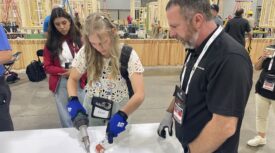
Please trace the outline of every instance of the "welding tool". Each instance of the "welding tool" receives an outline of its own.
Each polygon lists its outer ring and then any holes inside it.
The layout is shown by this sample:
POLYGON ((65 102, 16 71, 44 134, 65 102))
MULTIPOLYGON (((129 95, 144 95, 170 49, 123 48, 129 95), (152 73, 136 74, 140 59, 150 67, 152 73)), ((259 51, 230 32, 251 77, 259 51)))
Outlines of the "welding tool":
POLYGON ((82 141, 84 143, 85 149, 87 153, 90 153, 90 142, 88 134, 87 129, 89 123, 88 116, 85 109, 84 108, 79 101, 77 96, 73 96, 69 98, 69 101, 67 107, 69 113, 71 117, 71 119, 75 128, 76 128, 79 130, 82 141))
POLYGON ((73 122, 74 126, 79 130, 82 141, 84 143, 85 149, 87 153, 90 153, 90 142, 87 130, 89 120, 88 122, 88 120, 87 115, 84 114, 80 112, 74 119, 73 122))

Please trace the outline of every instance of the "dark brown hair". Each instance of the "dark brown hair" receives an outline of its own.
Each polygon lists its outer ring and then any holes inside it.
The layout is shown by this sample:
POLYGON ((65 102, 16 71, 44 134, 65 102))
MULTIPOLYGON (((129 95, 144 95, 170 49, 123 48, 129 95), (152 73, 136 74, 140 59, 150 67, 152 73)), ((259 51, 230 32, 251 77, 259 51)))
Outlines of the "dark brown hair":
POLYGON ((70 28, 68 34, 67 34, 70 39, 75 43, 77 44, 79 48, 82 46, 81 39, 81 35, 80 31, 76 27, 73 21, 71 16, 63 9, 59 7, 58 8, 54 8, 51 13, 51 16, 49 24, 48 35, 46 43, 46 47, 48 48, 51 53, 51 56, 54 57, 59 57, 57 56, 62 50, 62 44, 64 41, 64 37, 56 28, 54 24, 54 21, 56 18, 63 17, 69 20, 70 24, 70 28))
POLYGON ((166 7, 166 11, 172 6, 179 5, 181 10, 181 14, 186 20, 191 19, 194 15, 196 13, 200 13, 204 15, 207 21, 211 20, 212 19, 212 15, 210 11, 210 5, 209 0, 171 0, 167 3, 166 7))

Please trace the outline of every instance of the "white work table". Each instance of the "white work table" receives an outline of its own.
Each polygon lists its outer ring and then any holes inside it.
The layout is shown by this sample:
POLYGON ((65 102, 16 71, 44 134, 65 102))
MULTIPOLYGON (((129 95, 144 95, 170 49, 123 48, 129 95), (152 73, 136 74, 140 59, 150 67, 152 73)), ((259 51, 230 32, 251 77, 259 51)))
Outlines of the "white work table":
MULTIPOLYGON (((80 141, 79 134, 77 130, 73 128, 61 128, 59 129, 50 129, 32 130, 20 131, 4 132, 0 132, 0 153, 86 153, 83 143, 80 141)), ((158 123, 154 123, 152 124, 133 124, 127 126, 127 130, 119 135, 119 137, 114 140, 114 144, 109 149, 104 152, 106 153, 182 153, 182 148, 180 144, 173 134, 173 138, 169 136, 165 139, 160 138, 157 134, 158 123)), ((91 153, 95 153, 95 145, 101 140, 105 137, 105 133, 106 127, 101 126, 99 127, 89 127, 88 130, 89 135, 91 144, 90 151, 91 153)))

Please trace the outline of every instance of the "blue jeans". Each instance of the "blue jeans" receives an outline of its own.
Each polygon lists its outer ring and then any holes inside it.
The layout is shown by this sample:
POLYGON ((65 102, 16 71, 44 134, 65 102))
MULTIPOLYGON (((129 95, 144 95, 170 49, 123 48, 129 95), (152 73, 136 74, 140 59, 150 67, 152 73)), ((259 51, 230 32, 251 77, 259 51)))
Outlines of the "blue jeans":
MULTIPOLYGON (((67 110, 68 95, 67 90, 67 78, 61 77, 55 94, 54 93, 57 108, 61 124, 62 127, 64 128, 69 127, 73 127, 73 122, 72 124, 71 118, 67 110)), ((80 102, 84 103, 83 102, 84 96, 85 95, 84 90, 80 88, 80 85, 78 85, 78 95, 80 102)))

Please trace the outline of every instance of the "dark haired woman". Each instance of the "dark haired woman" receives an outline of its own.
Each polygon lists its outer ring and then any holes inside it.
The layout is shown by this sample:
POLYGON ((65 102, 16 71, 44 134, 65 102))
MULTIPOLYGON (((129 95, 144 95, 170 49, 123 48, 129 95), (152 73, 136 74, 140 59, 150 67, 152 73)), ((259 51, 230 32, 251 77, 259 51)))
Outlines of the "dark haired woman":
MULTIPOLYGON (((44 50, 44 66, 45 70, 49 75, 49 88, 54 94, 55 99, 62 127, 72 127, 72 123, 66 107, 67 102, 68 98, 67 89, 67 80, 71 70, 71 63, 79 49, 82 45, 81 40, 81 35, 78 29, 75 25, 70 15, 65 11, 61 8, 56 8, 52 10, 51 17, 49 25, 48 35, 46 43, 44 50)), ((85 76, 83 76, 79 84, 78 91, 78 95, 80 99, 84 97, 84 94, 82 89, 85 85, 85 76)))

